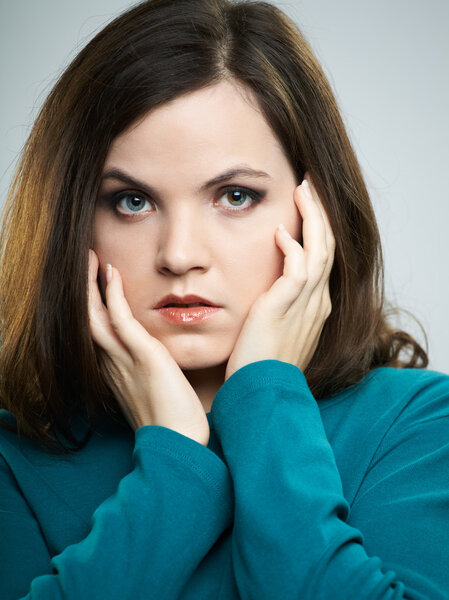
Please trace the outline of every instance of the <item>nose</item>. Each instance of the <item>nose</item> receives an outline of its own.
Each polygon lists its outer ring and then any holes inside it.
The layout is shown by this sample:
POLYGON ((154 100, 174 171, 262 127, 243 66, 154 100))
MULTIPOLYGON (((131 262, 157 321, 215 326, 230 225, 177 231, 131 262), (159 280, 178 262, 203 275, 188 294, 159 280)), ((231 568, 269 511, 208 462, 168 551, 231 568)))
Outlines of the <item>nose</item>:
POLYGON ((170 274, 181 275, 193 269, 205 270, 209 269, 210 254, 207 239, 206 230, 198 213, 198 208, 194 211, 192 207, 184 206, 183 210, 179 208, 175 214, 162 216, 159 231, 159 240, 156 258, 156 269, 163 274, 170 274))

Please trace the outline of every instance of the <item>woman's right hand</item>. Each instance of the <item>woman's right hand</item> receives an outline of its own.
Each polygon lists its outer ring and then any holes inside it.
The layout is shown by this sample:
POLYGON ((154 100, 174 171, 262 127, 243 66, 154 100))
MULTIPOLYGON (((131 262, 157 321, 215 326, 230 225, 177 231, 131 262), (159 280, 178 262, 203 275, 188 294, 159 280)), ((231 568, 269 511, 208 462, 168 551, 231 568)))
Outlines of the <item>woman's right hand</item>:
POLYGON ((210 430, 206 414, 199 398, 168 350, 159 340, 149 334, 143 326, 134 318, 124 295, 121 277, 117 269, 110 268, 105 292, 107 307, 103 304, 97 281, 99 261, 97 256, 93 250, 89 250, 89 287, 88 300, 90 328, 93 339, 104 351, 104 363, 110 378, 110 386, 133 430, 146 425, 158 425, 172 429, 204 445, 208 445, 210 430))

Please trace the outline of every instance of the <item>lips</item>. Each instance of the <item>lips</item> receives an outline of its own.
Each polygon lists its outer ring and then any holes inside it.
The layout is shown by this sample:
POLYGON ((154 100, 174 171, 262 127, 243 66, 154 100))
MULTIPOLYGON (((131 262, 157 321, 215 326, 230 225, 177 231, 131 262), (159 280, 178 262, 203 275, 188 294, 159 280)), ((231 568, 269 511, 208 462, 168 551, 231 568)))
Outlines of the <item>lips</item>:
POLYGON ((181 308, 183 307, 192 308, 200 306, 205 306, 220 307, 220 306, 209 300, 199 296, 191 294, 183 296, 178 296, 173 294, 169 294, 161 299, 154 308, 157 309, 165 307, 174 307, 181 308))
POLYGON ((202 303, 182 304, 170 303, 172 304, 167 304, 165 307, 189 308, 191 308, 203 306, 210 306, 210 305, 202 303))

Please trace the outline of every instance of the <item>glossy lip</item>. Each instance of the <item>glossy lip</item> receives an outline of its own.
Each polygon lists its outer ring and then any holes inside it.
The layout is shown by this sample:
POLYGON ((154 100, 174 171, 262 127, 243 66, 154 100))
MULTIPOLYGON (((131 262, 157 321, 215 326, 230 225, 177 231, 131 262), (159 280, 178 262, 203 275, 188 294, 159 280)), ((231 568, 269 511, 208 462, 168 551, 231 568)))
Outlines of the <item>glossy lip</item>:
MULTIPOLYGON (((154 309, 168 308, 165 306, 168 304, 185 304, 200 303, 208 305, 209 307, 213 307, 220 308, 220 306, 204 298, 194 294, 190 294, 183 296, 178 296, 174 294, 170 294, 163 297, 154 307, 154 309)), ((191 310, 200 308, 204 307, 194 307, 190 309, 184 308, 184 310, 191 310)), ((180 306, 177 310, 181 310, 180 306)))
POLYGON ((171 323, 179 325, 193 325, 198 324, 208 319, 222 309, 219 307, 214 306, 194 307, 190 308, 182 307, 175 307, 162 307, 157 309, 159 313, 163 318, 171 323))

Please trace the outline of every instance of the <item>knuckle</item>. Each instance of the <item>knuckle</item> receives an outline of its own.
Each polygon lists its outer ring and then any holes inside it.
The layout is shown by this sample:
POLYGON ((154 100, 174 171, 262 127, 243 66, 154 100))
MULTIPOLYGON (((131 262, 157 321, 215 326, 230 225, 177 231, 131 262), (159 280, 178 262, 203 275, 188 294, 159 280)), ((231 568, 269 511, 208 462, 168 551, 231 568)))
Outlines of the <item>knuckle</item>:
POLYGON ((124 315, 116 314, 112 314, 114 315, 110 315, 110 319, 111 327, 112 327, 114 331, 118 331, 122 329, 124 325, 126 320, 123 316, 124 315))
POLYGON ((318 258, 319 264, 324 267, 325 266, 327 265, 329 259, 329 255, 328 253, 323 251, 324 252, 321 252, 318 258))
POLYGON ((135 359, 136 364, 143 368, 148 369, 155 360, 162 359, 166 358, 168 351, 164 345, 157 339, 152 336, 146 336, 144 344, 141 348, 139 352, 135 354, 135 359))
POLYGON ((304 271, 300 271, 302 272, 295 273, 291 276, 291 280, 293 285, 296 287, 300 287, 300 288, 304 287, 308 280, 308 275, 304 271))
POLYGON ((323 303, 323 314, 326 320, 329 317, 332 311, 332 303, 330 299, 329 294, 327 294, 325 299, 323 303))

